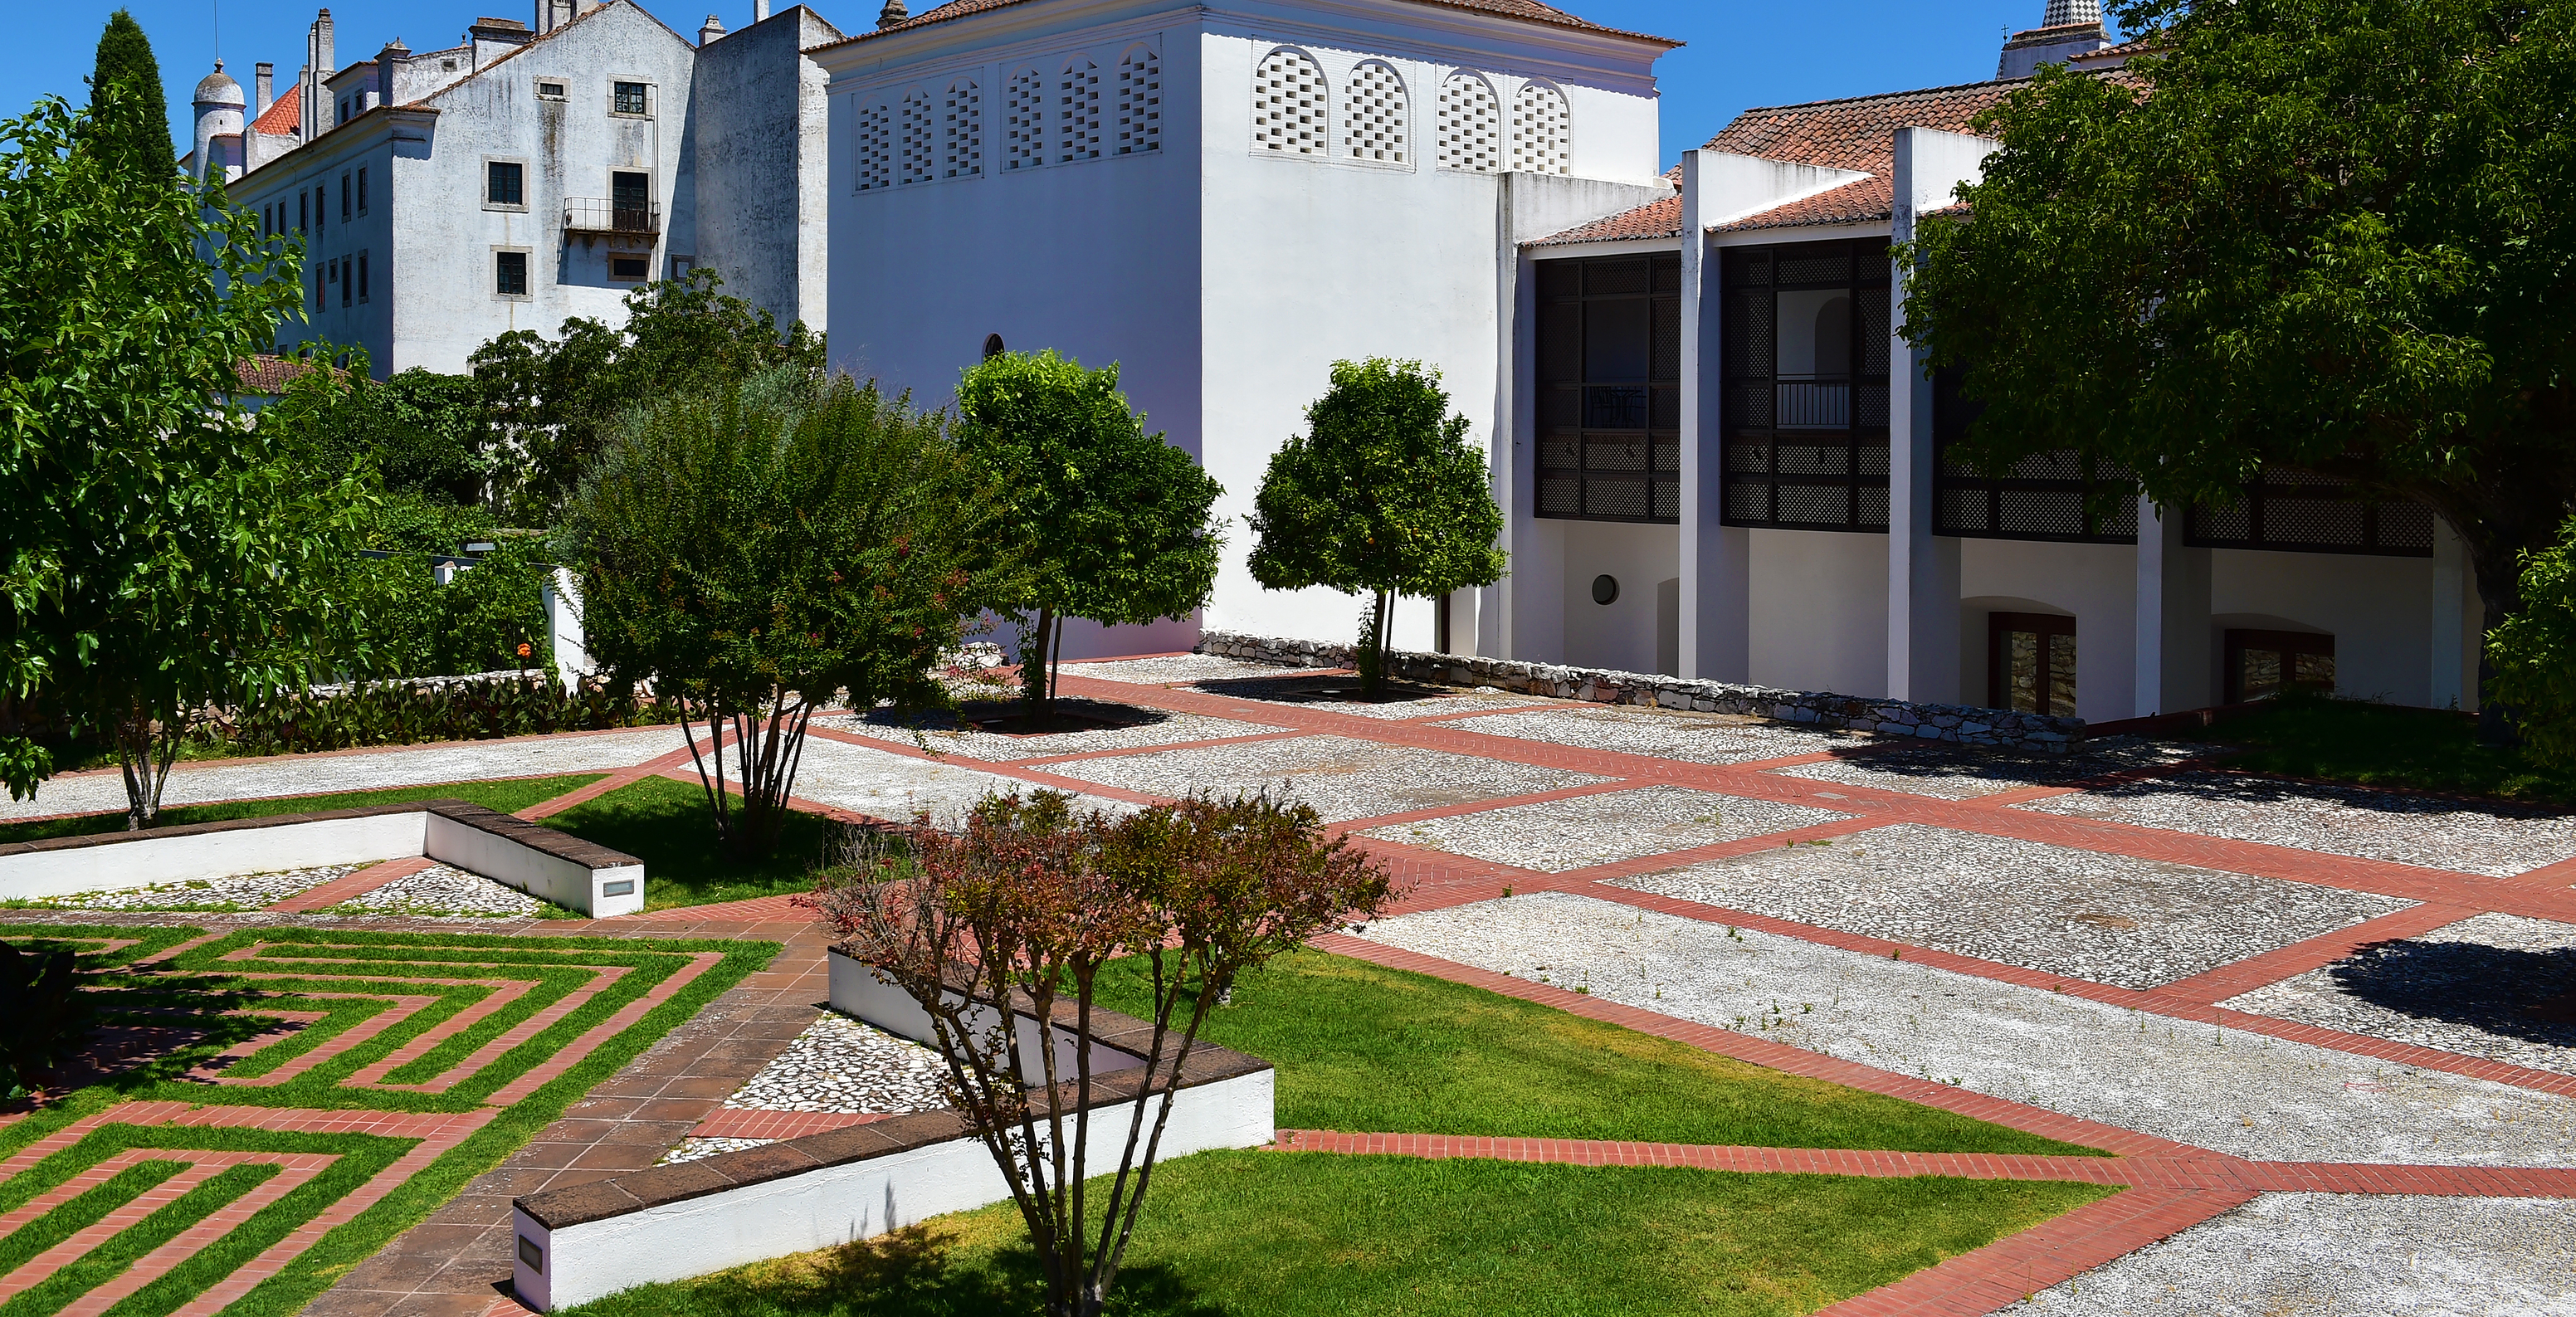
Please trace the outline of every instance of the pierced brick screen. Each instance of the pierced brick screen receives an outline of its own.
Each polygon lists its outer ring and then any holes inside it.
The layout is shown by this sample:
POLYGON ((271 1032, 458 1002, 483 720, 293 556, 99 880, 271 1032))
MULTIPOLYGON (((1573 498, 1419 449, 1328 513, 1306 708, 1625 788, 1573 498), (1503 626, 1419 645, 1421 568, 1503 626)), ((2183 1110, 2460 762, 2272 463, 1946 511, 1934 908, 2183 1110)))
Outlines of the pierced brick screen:
POLYGON ((1538 262, 1537 516, 1566 519, 1675 523, 1679 512, 1680 255, 1661 254, 1538 262))
POLYGON ((1367 61, 1356 66, 1348 80, 1343 118, 1346 158, 1389 164, 1407 164, 1410 158, 1407 104, 1403 84, 1395 69, 1381 61, 1367 61))
POLYGON ((2429 506, 2409 501, 2367 501, 2347 482, 2317 475, 2267 467, 2246 489, 2244 500, 2231 505, 2194 507, 2187 524, 2186 542, 2198 546, 2416 557, 2432 556, 2435 517, 2429 506))
POLYGON ((1499 103, 1489 83, 1472 73, 1463 71, 1448 76, 1440 90, 1437 109, 1438 163, 1441 168, 1465 172, 1492 173, 1501 168, 1498 147, 1500 115, 1499 103))
POLYGON ((1159 150, 1160 74, 1159 56, 1144 46, 1132 47, 1122 58, 1119 68, 1114 140, 1111 154, 1125 155, 1159 150))
POLYGON ((1935 373, 1932 418, 1941 459, 1935 475, 1934 533, 1957 537, 2069 542, 2135 544, 2138 530, 2134 483, 2126 469, 2096 459, 2090 464, 2073 452, 2055 452, 2024 457, 2001 475, 1990 475, 1951 455, 1983 406, 1959 397, 1960 371, 1946 368, 1935 373))
POLYGON ((1007 90, 1004 170, 1016 170, 1039 167, 1046 162, 1045 139, 1045 122, 1047 118, 1047 96, 1044 79, 1035 69, 1025 69, 1011 77, 1007 90))
POLYGON ((1722 265, 1723 523, 1747 527, 1883 532, 1889 522, 1889 269, 1884 238, 1726 249, 1722 265))
POLYGON ((1059 108, 1056 146, 1058 163, 1100 158, 1102 151, 1102 78, 1097 66, 1087 59, 1077 55, 1066 63, 1059 82, 1059 108))

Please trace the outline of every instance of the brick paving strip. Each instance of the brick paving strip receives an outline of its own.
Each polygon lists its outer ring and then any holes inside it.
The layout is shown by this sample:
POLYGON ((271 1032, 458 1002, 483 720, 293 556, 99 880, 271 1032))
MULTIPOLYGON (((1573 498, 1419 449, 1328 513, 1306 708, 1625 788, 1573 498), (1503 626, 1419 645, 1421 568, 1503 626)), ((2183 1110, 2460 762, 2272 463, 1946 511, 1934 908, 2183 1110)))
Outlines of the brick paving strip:
POLYGON ((424 855, 382 861, 336 880, 269 904, 263 908, 274 911, 297 912, 320 910, 364 895, 397 880, 426 870, 438 862, 424 855))

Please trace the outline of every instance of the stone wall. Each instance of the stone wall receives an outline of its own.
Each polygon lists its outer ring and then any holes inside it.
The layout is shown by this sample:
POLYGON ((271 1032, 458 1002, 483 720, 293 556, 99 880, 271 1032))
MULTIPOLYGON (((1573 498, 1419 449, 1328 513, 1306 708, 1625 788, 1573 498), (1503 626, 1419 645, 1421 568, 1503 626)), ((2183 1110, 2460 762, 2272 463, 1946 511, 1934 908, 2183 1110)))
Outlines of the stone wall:
MULTIPOLYGON (((1556 698, 1745 715, 1798 725, 2061 754, 2085 735, 2083 720, 1963 706, 1926 704, 1526 662, 1484 657, 1389 651, 1389 678, 1468 686, 1483 686, 1556 698)), ((1353 664, 1351 644, 1204 632, 1196 652, 1286 666, 1337 668, 1353 664)))

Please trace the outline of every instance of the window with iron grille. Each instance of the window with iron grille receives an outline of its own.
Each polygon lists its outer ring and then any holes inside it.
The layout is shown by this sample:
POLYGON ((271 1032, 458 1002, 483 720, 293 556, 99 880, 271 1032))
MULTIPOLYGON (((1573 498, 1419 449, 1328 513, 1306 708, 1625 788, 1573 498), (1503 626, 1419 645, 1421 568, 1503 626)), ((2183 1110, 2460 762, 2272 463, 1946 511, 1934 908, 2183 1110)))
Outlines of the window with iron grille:
POLYGON ((1935 472, 1934 533, 1955 537, 2067 542, 2135 544, 2138 532, 2135 483, 2126 469, 2096 458, 2090 461, 2068 450, 2027 455, 1999 475, 1991 475, 1952 455, 1983 406, 1959 397, 1960 370, 1943 367, 1934 376, 1933 425, 1940 458, 1935 472))
POLYGON ((2432 557, 2435 515, 2428 505, 2404 500, 2372 501, 2347 482, 2324 476, 2276 468, 2265 468, 2236 504, 2194 507, 2187 521, 2186 542, 2196 546, 2414 557, 2432 557))
POLYGON ((1889 524, 1889 267, 1884 238, 1725 249, 1721 270, 1723 359, 1722 367, 1723 523, 1736 526, 1883 533, 1889 524))
POLYGON ((1537 516, 1567 519, 1675 523, 1679 518, 1680 257, 1675 253, 1537 262, 1537 516))

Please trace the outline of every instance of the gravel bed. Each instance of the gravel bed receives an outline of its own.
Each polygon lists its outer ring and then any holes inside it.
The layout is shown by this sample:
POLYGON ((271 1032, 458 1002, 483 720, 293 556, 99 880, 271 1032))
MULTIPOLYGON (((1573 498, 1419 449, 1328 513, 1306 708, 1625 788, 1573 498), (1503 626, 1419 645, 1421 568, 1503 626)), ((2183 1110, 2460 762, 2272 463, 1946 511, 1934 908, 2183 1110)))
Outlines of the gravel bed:
POLYGON ((1553 873, 1791 830, 1851 816, 1813 807, 1738 798, 1681 787, 1659 786, 1528 804, 1368 830, 1365 835, 1544 872, 1553 873))
POLYGON ((1468 718, 1448 724, 1456 729, 1570 746, 1708 764, 1726 764, 1819 752, 1871 742, 1858 733, 1806 729, 1739 716, 1632 707, 1558 706, 1468 718))
POLYGON ((899 1113, 944 1109, 950 1105, 941 1089, 944 1067, 935 1049, 896 1036, 836 1012, 825 1011, 782 1052, 721 1105, 729 1109, 837 1113, 899 1113))
POLYGON ((1060 665, 1060 674, 1147 685, 1183 685, 1202 681, 1271 676, 1311 670, 1237 660, 1213 655, 1190 654, 1150 658, 1089 662, 1067 662, 1060 665))
POLYGON ((2551 1199, 2272 1193, 2059 1284, 2005 1310, 2017 1317, 2384 1317, 2389 1314, 2512 1317, 2576 1314, 2569 1274, 2576 1269, 2576 1220, 2565 1201, 2551 1199))
MULTIPOLYGON (((1194 683, 1194 688, 1207 693, 1269 703, 1296 704, 1350 716, 1390 721, 1466 714, 1483 710, 1549 704, 1550 700, 1484 687, 1463 691, 1435 691, 1376 702, 1318 696, 1327 691, 1356 691, 1360 681, 1355 675, 1204 680, 1194 683)), ((1398 689, 1420 692, 1427 688, 1407 684, 1398 689)))
MULTIPOLYGON (((634 765, 684 746, 677 727, 652 727, 618 732, 439 744, 320 755, 290 756, 173 767, 161 798, 165 807, 243 799, 610 770, 634 765)), ((128 802, 119 773, 110 770, 49 780, 34 800, 0 801, 0 820, 58 814, 124 810, 128 802)))
POLYGON ((2576 1074, 2576 989, 2576 925, 2490 913, 2478 915, 2417 937, 2367 946, 2340 961, 2221 1003, 2233 1009, 2565 1074, 2576 1074), (2557 1009, 2534 1010, 2560 998, 2557 1009))
POLYGON ((1591 775, 1341 737, 1323 736, 1167 751, 1054 765, 1046 771, 1173 798, 1201 790, 1221 795, 1281 788, 1312 805, 1330 822, 1457 805, 1504 796, 1551 791, 1610 780, 1591 775))
POLYGON ((1586 989, 1599 997, 1849 1060, 2253 1159, 2512 1166, 2562 1166, 2576 1137, 2576 1100, 2143 1012, 1758 932, 1649 912, 1580 895, 1539 893, 1383 920, 1365 930, 1375 940, 1466 964, 1586 989))
POLYGON ((1837 760, 1774 770, 1776 774, 1956 800, 2036 786, 2056 786, 2111 772, 2166 765, 2210 751, 2203 745, 2130 741, 2087 748, 2062 757, 2048 757, 1936 744, 1878 751, 1837 760))
POLYGON ((536 917, 547 909, 546 901, 490 878, 445 864, 435 864, 332 907, 329 913, 421 917, 508 918, 536 917))
POLYGON ((1913 824, 1900 824, 1619 881, 1620 886, 2141 990, 2199 973, 2414 905, 2408 900, 1913 824))
MULTIPOLYGON (((793 789, 794 796, 892 821, 908 821, 918 809, 944 820, 958 818, 988 794, 1016 792, 1026 795, 1043 788, 1008 777, 960 766, 955 761, 931 761, 823 738, 808 738, 793 789)), ((1114 815, 1132 811, 1135 806, 1109 797, 1078 795, 1076 808, 1095 809, 1114 815)))
POLYGON ((41 899, 28 904, 43 908, 109 910, 253 910, 339 879, 369 866, 353 864, 315 867, 203 880, 194 880, 105 889, 41 899))
POLYGON ((663 1155, 660 1164, 675 1164, 693 1161, 725 1153, 762 1146, 781 1141, 772 1139, 714 1137, 692 1137, 684 1139, 663 1155))
POLYGON ((2168 778, 2132 783, 2014 806, 2024 809, 2494 876, 2511 876, 2576 856, 2576 816, 2543 808, 2466 801, 2206 771, 2187 771, 2168 778))
POLYGON ((1117 711, 1111 715, 1138 719, 1123 726, 1037 735, 1012 735, 981 731, 948 717, 912 728, 883 713, 865 720, 842 716, 827 724, 861 735, 905 746, 990 762, 1006 762, 1048 756, 1140 748, 1283 731, 1274 726, 1202 715, 1156 713, 1065 698, 1058 702, 1066 712, 1117 711))

